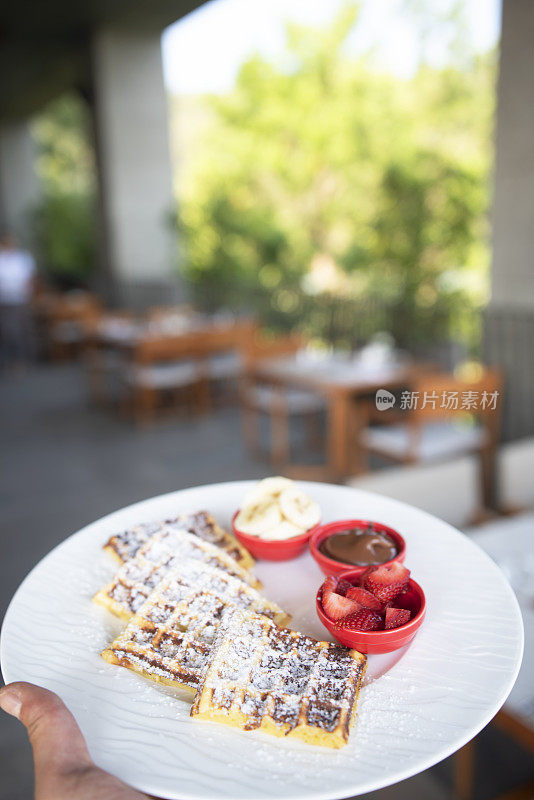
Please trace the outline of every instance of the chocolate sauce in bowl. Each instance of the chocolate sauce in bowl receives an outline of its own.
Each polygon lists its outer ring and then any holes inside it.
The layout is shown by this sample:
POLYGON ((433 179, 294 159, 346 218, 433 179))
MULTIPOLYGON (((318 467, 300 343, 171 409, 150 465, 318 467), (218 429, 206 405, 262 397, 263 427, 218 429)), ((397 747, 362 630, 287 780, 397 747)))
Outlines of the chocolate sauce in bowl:
POLYGON ((319 544, 318 549, 325 556, 334 560, 352 565, 363 566, 379 565, 395 558, 399 551, 396 543, 388 534, 373 530, 370 526, 365 528, 352 528, 335 533, 327 537, 319 544))

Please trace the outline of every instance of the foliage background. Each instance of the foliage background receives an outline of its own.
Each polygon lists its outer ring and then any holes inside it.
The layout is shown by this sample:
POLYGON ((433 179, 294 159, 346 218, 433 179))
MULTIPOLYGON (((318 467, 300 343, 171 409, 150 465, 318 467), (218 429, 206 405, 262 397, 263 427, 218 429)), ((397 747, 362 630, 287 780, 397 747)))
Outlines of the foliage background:
POLYGON ((448 65, 440 69, 425 63, 426 38, 439 21, 426 4, 406 2, 421 29, 420 68, 410 81, 375 71, 369 53, 353 60, 344 53, 344 44, 358 17, 358 5, 348 4, 327 30, 288 25, 286 57, 276 65, 256 56, 243 64, 234 90, 225 97, 206 97, 212 118, 192 157, 185 162, 178 218, 184 270, 198 301, 206 306, 253 307, 273 327, 303 326, 310 334, 351 346, 380 330, 388 330, 400 345, 408 346, 453 337, 475 348, 478 336, 477 311, 485 301, 489 255, 488 216, 495 63, 494 54, 472 56, 465 38, 459 9, 452 9, 448 65))

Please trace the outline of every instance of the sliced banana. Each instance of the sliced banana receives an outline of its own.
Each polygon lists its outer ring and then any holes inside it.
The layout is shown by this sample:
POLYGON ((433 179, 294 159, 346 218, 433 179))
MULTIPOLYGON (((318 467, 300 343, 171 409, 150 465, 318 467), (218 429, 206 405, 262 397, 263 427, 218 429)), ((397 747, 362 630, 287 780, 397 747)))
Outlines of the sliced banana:
POLYGON ((257 484, 245 494, 241 504, 242 509, 259 505, 263 501, 268 499, 276 500, 284 490, 289 488, 294 485, 291 480, 281 476, 277 476, 264 479, 257 484))
POLYGON ((264 537, 266 533, 276 528, 282 521, 282 515, 278 505, 269 498, 253 506, 247 506, 241 509, 235 520, 235 524, 237 528, 247 534, 260 536, 264 537))
POLYGON ((305 531, 287 520, 282 520, 276 527, 262 534, 261 538, 265 540, 285 540, 305 533, 305 531))
POLYGON ((284 540, 300 535, 310 529, 320 521, 320 507, 290 480, 281 476, 265 478, 257 484, 244 496, 240 511, 235 520, 236 527, 246 533, 267 540, 284 540))
POLYGON ((319 523, 321 515, 319 505, 305 494, 305 493, 294 485, 281 492, 279 499, 279 505, 284 518, 304 532, 319 523))

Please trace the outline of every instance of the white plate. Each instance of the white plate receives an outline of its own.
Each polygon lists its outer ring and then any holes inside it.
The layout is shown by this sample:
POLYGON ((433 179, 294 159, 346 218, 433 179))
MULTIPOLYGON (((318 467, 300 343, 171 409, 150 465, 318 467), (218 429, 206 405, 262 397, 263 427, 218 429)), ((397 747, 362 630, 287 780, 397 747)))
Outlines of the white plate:
MULTIPOLYGON (((208 509, 226 526, 251 482, 235 482, 185 490, 141 502, 99 520, 66 540, 39 563, 19 588, 6 615, 1 637, 1 662, 4 681, 27 680, 59 693, 78 720, 96 763, 137 788, 160 797, 201 799, 338 798, 364 793, 398 782, 427 768, 458 749, 484 727, 503 704, 514 683, 521 661, 524 630, 515 596, 498 568, 474 543, 442 521, 399 502, 349 488, 304 482, 300 485, 321 504, 324 521, 354 517, 373 519, 397 528, 407 541, 407 564, 427 593, 427 618, 411 646, 390 655, 369 657, 369 682, 361 691, 358 720, 346 747, 337 751, 191 720, 187 699, 171 689, 161 688, 124 669, 106 664, 98 655, 117 630, 117 622, 89 599, 114 573, 114 563, 100 548, 110 535, 133 523, 164 518, 186 511, 208 509)), ((256 571, 265 584, 265 593, 292 613, 294 628, 321 638, 327 633, 315 616, 314 597, 323 575, 308 554, 289 563, 259 563, 256 571)))

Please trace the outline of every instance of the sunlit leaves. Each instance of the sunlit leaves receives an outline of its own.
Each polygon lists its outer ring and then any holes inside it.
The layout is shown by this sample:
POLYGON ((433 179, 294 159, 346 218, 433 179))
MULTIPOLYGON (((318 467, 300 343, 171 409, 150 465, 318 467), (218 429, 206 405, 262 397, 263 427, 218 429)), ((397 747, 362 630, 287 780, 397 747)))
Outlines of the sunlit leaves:
MULTIPOLYGON (((321 30, 289 25, 287 53, 279 64, 255 57, 243 65, 234 90, 227 96, 209 100, 214 120, 185 175, 182 209, 186 247, 185 271, 201 292, 211 282, 210 296, 228 304, 251 302, 269 323, 303 323, 311 334, 327 335, 337 326, 350 325, 349 303, 356 301, 372 309, 376 326, 386 324, 398 339, 440 337, 458 328, 457 318, 481 301, 488 262, 488 211, 494 69, 493 56, 458 58, 442 69, 430 66, 423 59, 419 72, 409 81, 373 71, 368 58, 349 59, 342 46, 357 18, 357 8, 349 4, 331 26, 321 30), (309 276, 318 260, 334 265, 328 297, 318 298, 309 276), (469 280, 441 280, 441 276, 464 270, 469 280)), ((448 27, 456 25, 454 17, 446 20, 448 27)))

